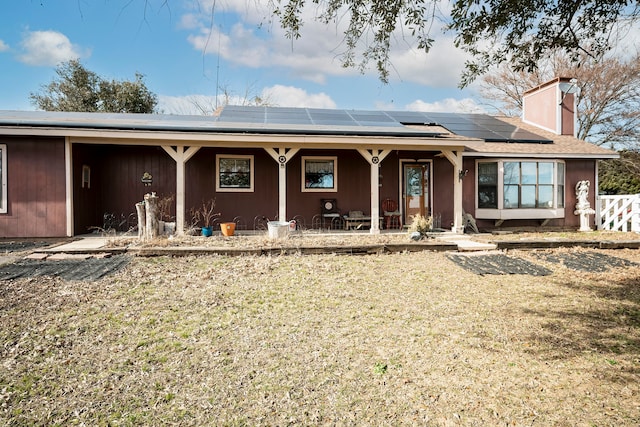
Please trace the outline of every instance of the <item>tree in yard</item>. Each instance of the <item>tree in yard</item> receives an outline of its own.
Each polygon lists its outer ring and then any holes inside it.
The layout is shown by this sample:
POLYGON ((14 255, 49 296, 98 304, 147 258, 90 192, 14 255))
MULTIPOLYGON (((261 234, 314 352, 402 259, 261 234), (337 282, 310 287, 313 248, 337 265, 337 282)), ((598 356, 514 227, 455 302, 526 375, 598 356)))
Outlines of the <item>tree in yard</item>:
POLYGON ((515 71, 508 67, 502 66, 481 77, 480 92, 496 109, 504 114, 513 116, 521 114, 523 92, 558 76, 575 77, 579 91, 577 96, 578 116, 578 137, 600 146, 634 149, 640 149, 640 52, 625 57, 609 55, 600 60, 594 60, 585 54, 581 55, 582 66, 576 67, 567 55, 557 52, 549 58, 539 62, 536 72, 515 71))
POLYGON ((236 93, 226 85, 219 87, 221 94, 216 97, 198 97, 196 96, 190 97, 189 101, 194 108, 202 115, 210 115, 215 114, 217 109, 229 105, 252 106, 274 106, 268 94, 259 94, 255 91, 253 86, 248 86, 242 94, 236 93))
POLYGON ((481 78, 480 92, 484 98, 489 100, 494 107, 506 115, 520 115, 522 107, 522 96, 525 91, 558 76, 575 77, 579 91, 577 95, 577 117, 578 129, 577 136, 594 144, 622 150, 619 158, 599 162, 599 191, 606 194, 635 194, 640 192, 640 52, 625 57, 609 55, 597 62, 583 53, 581 67, 575 67, 567 56, 561 53, 556 53, 546 60, 540 62, 535 72, 515 71, 508 67, 502 66, 488 73, 481 78))
POLYGON ((599 162, 598 178, 599 180, 599 191, 603 194, 613 195, 620 194, 636 194, 640 193, 640 151, 624 150, 620 152, 620 158, 603 161, 599 162))
MULTIPOLYGON (((439 0, 311 0, 316 11, 315 19, 327 24, 348 21, 344 34, 345 51, 341 56, 343 66, 364 68, 371 62, 375 63, 381 80, 388 81, 390 63, 389 52, 394 38, 399 37, 428 53, 434 42, 433 29, 439 19, 445 20, 445 29, 454 33, 456 45, 472 55, 473 59, 467 63, 460 85, 465 86, 497 64, 509 63, 514 70, 533 72, 541 60, 559 48, 568 53, 568 59, 575 63, 584 55, 599 59, 615 41, 610 39, 613 30, 622 25, 630 26, 640 18, 640 7, 636 0, 547 0, 533 1, 505 0, 453 0, 449 17, 441 13, 439 0)), ((302 36, 304 0, 269 0, 274 12, 289 37, 294 39, 302 36)))
POLYGON ((43 85, 40 92, 30 94, 31 103, 38 108, 47 111, 98 112, 131 113, 153 113, 157 104, 157 96, 146 87, 143 74, 136 73, 135 81, 120 81, 103 79, 94 72, 87 69, 77 60, 70 60, 59 65, 56 70, 57 78, 47 85, 43 85))

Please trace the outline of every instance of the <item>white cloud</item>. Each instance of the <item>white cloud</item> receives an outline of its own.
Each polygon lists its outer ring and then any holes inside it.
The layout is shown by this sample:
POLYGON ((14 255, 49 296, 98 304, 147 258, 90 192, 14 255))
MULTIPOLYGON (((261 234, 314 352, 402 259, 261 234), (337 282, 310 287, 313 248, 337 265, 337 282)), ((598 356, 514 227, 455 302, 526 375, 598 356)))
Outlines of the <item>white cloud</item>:
MULTIPOLYGON (((184 18, 192 29, 195 22, 199 22, 199 28, 187 38, 194 48, 209 54, 218 54, 229 63, 252 68, 283 68, 288 70, 291 77, 301 78, 318 83, 325 83, 328 76, 358 75, 359 70, 341 67, 340 56, 344 51, 343 34, 349 19, 343 19, 328 25, 317 22, 315 18, 318 12, 317 5, 310 4, 301 11, 301 18, 304 24, 301 30, 302 38, 295 40, 288 39, 277 21, 273 22, 266 0, 255 0, 249 3, 237 1, 221 1, 216 3, 212 15, 213 2, 201 0, 191 14, 184 18), (232 14, 234 24, 230 26, 212 25, 212 18, 219 17, 221 22, 229 21, 232 14)), ((414 40, 399 29, 393 38, 396 42, 391 49, 391 78, 439 87, 456 87, 466 58, 465 53, 454 47, 452 38, 441 35, 438 28, 434 25, 433 36, 437 40, 429 54, 413 49, 414 40)), ((375 63, 370 63, 366 74, 376 76, 375 63)), ((364 47, 360 46, 356 54, 357 62, 364 47)), ((366 33, 361 39, 368 39, 366 33)))
POLYGON ((458 100, 453 98, 447 98, 442 100, 434 102, 426 102, 421 100, 417 100, 407 105, 405 109, 413 111, 434 112, 470 113, 486 113, 486 110, 474 100, 470 98, 466 98, 458 100))
POLYGON ((46 66, 55 66, 61 62, 79 58, 85 55, 81 52, 79 47, 72 44, 68 38, 62 33, 54 31, 33 31, 26 34, 21 43, 23 53, 19 55, 19 60, 29 65, 46 66))
POLYGON ((178 24, 178 28, 183 29, 189 30, 196 29, 200 27, 200 21, 197 15, 193 14, 186 14, 181 16, 178 24))
MULTIPOLYGON (((254 95, 241 96, 231 93, 218 95, 218 103, 215 96, 201 95, 173 96, 158 95, 158 109, 161 113, 183 115, 211 115, 218 107, 226 104, 235 105, 253 105, 254 95)), ((265 87, 260 91, 258 96, 267 105, 283 107, 330 108, 336 108, 335 102, 325 93, 309 93, 303 89, 290 86, 276 85, 271 87, 265 87)))
POLYGON ((215 96, 199 95, 175 96, 159 95, 157 108, 159 112, 165 114, 188 115, 212 115, 216 108, 216 101, 215 96))
POLYGON ((8 45, 2 40, 0 40, 0 52, 8 51, 9 49, 9 45, 8 45))
POLYGON ((465 62, 469 57, 462 50, 455 48, 453 38, 443 37, 436 41, 428 54, 423 51, 417 51, 413 49, 392 52, 391 59, 394 69, 390 77, 432 87, 457 87, 465 62))
POLYGON ((303 89, 290 86, 276 85, 275 86, 264 88, 262 92, 262 98, 271 105, 283 107, 327 108, 332 109, 336 108, 336 103, 332 100, 330 96, 322 92, 321 93, 311 94, 303 89))

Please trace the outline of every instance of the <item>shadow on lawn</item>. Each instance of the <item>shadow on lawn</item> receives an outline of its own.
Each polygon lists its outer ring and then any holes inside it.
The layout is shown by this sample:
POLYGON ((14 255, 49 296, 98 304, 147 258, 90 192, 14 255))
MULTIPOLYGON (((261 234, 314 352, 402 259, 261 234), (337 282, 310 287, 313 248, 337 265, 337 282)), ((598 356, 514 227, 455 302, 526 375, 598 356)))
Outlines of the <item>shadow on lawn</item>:
MULTIPOLYGON (((616 356, 637 360, 640 355, 640 272, 634 272, 618 279, 604 279, 595 275, 582 279, 578 277, 563 285, 579 293, 590 302, 578 308, 573 304, 565 310, 560 309, 549 311, 527 309, 526 312, 543 319, 541 331, 524 338, 535 344, 529 352, 534 353, 543 358, 553 360, 570 358, 590 354, 601 357, 604 363, 614 366, 619 365, 616 356)), ((635 381, 640 373, 640 366, 635 363, 610 373, 616 381, 626 380, 635 381)))

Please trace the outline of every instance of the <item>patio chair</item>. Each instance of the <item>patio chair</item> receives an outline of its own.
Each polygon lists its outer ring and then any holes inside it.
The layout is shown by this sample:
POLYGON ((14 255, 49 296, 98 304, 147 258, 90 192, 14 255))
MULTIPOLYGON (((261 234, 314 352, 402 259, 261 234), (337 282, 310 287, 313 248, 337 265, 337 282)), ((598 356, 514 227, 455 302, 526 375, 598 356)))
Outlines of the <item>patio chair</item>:
POLYGON ((323 221, 323 225, 328 220, 331 229, 337 226, 337 224, 341 218, 340 213, 338 209, 336 199, 321 199, 321 213, 323 221))
POLYGON ((237 216, 233 218, 233 222, 236 224, 235 229, 238 230, 245 230, 247 229, 247 225, 246 222, 243 217, 239 216, 237 216))
POLYGON ((385 219, 385 228, 390 229, 393 225, 395 229, 396 224, 398 229, 402 229, 403 226, 401 217, 401 213, 398 207, 398 203, 394 200, 388 198, 383 201, 382 205, 383 215, 385 219))
POLYGON ((294 222, 295 221, 296 230, 306 230, 306 222, 304 216, 300 215, 296 215, 292 218, 294 222))

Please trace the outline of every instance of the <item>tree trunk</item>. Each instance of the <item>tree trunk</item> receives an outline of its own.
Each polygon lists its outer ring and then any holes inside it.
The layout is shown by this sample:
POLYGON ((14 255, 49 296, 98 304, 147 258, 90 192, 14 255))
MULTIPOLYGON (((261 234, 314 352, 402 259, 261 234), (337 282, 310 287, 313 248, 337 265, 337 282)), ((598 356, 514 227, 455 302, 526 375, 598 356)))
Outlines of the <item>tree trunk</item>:
POLYGON ((138 237, 143 240, 145 239, 146 217, 145 206, 145 202, 140 202, 136 204, 136 209, 138 221, 138 237))
POLYGON ((150 193, 152 194, 146 194, 144 198, 145 201, 146 217, 145 239, 149 240, 156 238, 158 235, 159 226, 158 221, 158 198, 155 192, 150 193))

